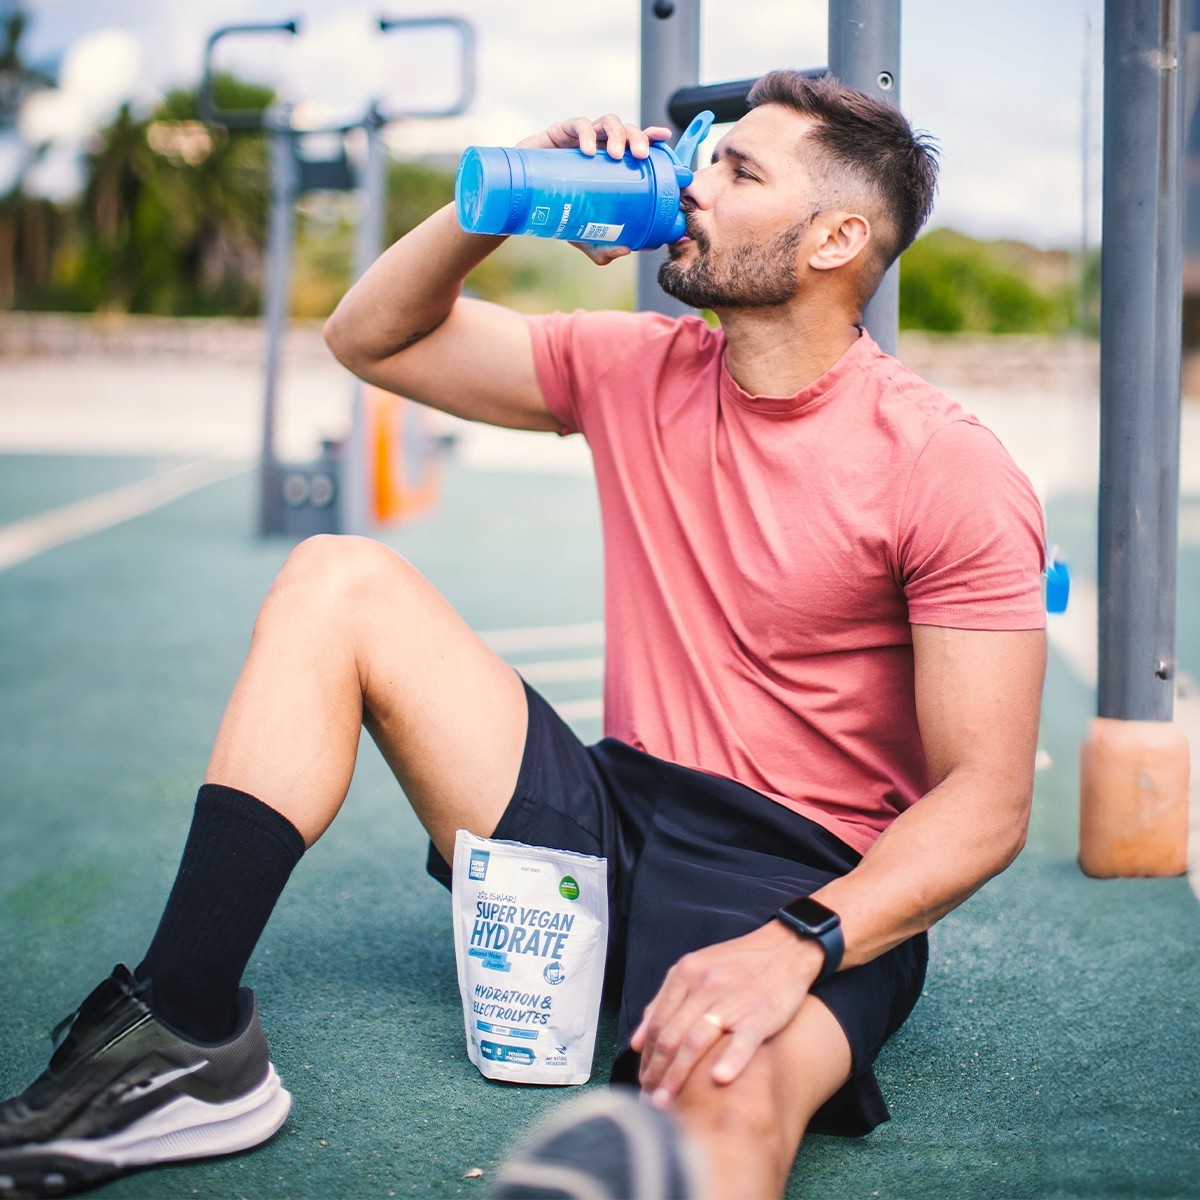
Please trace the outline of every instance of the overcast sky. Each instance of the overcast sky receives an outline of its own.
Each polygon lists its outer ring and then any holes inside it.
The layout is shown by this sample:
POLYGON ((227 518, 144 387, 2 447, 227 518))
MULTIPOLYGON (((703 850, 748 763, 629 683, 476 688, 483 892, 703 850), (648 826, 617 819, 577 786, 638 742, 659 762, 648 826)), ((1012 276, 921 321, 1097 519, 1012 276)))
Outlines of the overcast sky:
MULTIPOLYGON (((372 5, 336 0, 25 0, 32 19, 26 50, 35 61, 60 63, 62 95, 41 98, 24 123, 32 137, 60 132, 63 146, 42 171, 46 191, 67 187, 74 148, 88 129, 108 118, 123 97, 147 107, 164 88, 197 83, 206 36, 221 24, 300 18, 303 36, 251 38, 229 43, 221 62, 243 75, 277 83, 313 113, 357 114, 371 97, 410 107, 448 100, 451 44, 447 37, 371 33, 374 17, 454 13, 470 19, 478 31, 479 77, 475 103, 461 118, 402 122, 391 133, 396 153, 457 152, 468 144, 507 144, 561 116, 615 111, 637 117, 639 0, 586 4, 540 0, 448 0, 446 8, 408 2, 372 5)), ((1098 224, 1102 9, 1101 0, 1015 0, 985 4, 961 0, 905 0, 901 104, 914 123, 936 135, 942 147, 942 186, 933 222, 983 237, 1017 237, 1041 246, 1079 246, 1083 225, 1084 95, 1090 87, 1091 239, 1098 224)), ((775 66, 817 66, 826 62, 826 4, 819 0, 704 0, 700 76, 703 82, 750 77, 775 66)))

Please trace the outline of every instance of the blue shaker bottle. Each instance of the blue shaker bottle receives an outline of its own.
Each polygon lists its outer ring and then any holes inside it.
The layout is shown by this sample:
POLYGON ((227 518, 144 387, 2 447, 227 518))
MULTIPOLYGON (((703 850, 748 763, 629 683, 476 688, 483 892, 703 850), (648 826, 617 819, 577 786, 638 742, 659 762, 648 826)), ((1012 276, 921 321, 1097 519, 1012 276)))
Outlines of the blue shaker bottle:
POLYGON ((461 157, 456 177, 455 198, 458 221, 467 232, 502 235, 515 234, 653 250, 685 235, 685 220, 680 208, 680 192, 694 179, 690 161, 715 118, 706 110, 693 119, 674 149, 662 142, 653 143, 647 159, 637 159, 627 152, 619 161, 607 155, 602 146, 593 157, 574 149, 522 149, 498 147, 469 147, 461 157))

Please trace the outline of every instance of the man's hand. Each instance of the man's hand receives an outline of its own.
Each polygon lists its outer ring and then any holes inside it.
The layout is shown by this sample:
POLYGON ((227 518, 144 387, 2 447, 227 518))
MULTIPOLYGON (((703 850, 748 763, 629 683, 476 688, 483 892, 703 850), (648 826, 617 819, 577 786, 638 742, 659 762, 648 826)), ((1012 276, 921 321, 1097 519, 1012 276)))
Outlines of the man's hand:
POLYGON ((783 1029, 796 1016, 823 964, 823 949, 816 943, 802 939, 774 919, 749 934, 687 954, 670 971, 631 1039, 631 1047, 642 1055, 640 1084, 656 1106, 663 1107, 676 1097, 698 1063, 726 1033, 730 1035, 724 1052, 713 1068, 712 1079, 719 1084, 733 1083, 763 1043, 783 1029))
MULTIPOLYGON (((594 120, 580 117, 557 122, 542 132, 530 136, 517 143, 517 149, 577 149, 588 156, 594 156, 603 144, 609 156, 616 160, 622 159, 627 149, 634 157, 644 159, 649 153, 651 142, 670 139, 671 130, 665 127, 649 127, 644 130, 633 124, 623 122, 612 113, 594 120)), ((629 247, 573 242, 574 246, 581 250, 596 264, 605 265, 630 253, 629 247)))

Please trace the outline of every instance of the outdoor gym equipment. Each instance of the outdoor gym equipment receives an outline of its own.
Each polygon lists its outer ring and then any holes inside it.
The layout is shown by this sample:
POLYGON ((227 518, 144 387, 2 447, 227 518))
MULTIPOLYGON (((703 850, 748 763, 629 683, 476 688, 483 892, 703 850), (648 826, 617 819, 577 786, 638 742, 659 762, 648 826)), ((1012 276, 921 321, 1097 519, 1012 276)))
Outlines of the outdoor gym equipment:
MULTIPOLYGON (((1099 875, 1177 874, 1186 868, 1188 740, 1171 721, 1174 706, 1177 525, 1179 490, 1182 172, 1184 133, 1193 105, 1186 102, 1186 77, 1200 79, 1197 39, 1188 37, 1196 0, 1105 0, 1104 186, 1101 357, 1101 448, 1099 514, 1099 715, 1083 748, 1080 862, 1086 872, 1099 875)), ((719 122, 744 116, 751 80, 699 85, 700 0, 641 0, 641 123, 682 128, 702 109, 713 110, 719 122)), ((901 0, 828 0, 828 66, 803 73, 818 76, 827 73, 866 93, 899 104, 901 0)), ((863 323, 886 352, 896 353, 898 321, 898 271, 893 267, 864 313, 863 323)), ((686 310, 656 287, 661 253, 638 256, 638 306, 674 315, 686 310)), ((1064 564, 1053 564, 1046 598, 1055 608, 1066 603, 1064 564)))
MULTIPOLYGON (((264 316, 266 344, 260 463, 259 533, 304 536, 321 532, 366 532, 382 519, 401 514, 406 504, 389 472, 396 443, 403 443, 407 463, 428 472, 435 445, 413 446, 424 436, 407 405, 357 381, 353 387, 349 437, 342 443, 326 442, 324 453, 313 462, 283 462, 277 455, 276 436, 281 347, 289 306, 296 201, 311 191, 359 191, 363 197, 356 238, 354 274, 360 276, 382 252, 387 181, 387 155, 381 131, 393 121, 455 116, 465 111, 473 98, 475 79, 475 38, 473 26, 459 16, 378 18, 380 34, 442 28, 458 36, 460 66, 458 96, 448 107, 383 111, 376 101, 355 121, 316 128, 296 125, 292 104, 276 104, 264 110, 225 110, 215 101, 213 59, 216 46, 230 36, 298 35, 299 22, 233 24, 218 28, 207 40, 199 105, 204 120, 230 130, 264 132, 269 137, 271 192, 266 262, 264 316), (305 156, 305 142, 336 137, 337 151, 330 157, 305 156), (363 165, 358 169, 348 153, 348 136, 361 129, 367 145, 363 165), (387 429, 403 422, 404 432, 392 439, 387 429)), ((428 480, 408 479, 409 491, 427 486, 428 480)))
MULTIPOLYGON (((641 0, 641 122, 643 126, 670 124, 680 133, 702 109, 713 111, 717 122, 736 121, 748 111, 746 97, 755 79, 699 84, 701 0, 641 0)), ((804 70, 800 73, 813 78, 831 74, 846 84, 898 106, 900 90, 901 0, 828 0, 828 65, 804 70)), ((898 272, 893 266, 865 310, 863 322, 882 349, 896 353, 899 303, 898 272)), ((657 284, 657 272, 666 252, 638 255, 637 307, 677 315, 690 310, 661 291, 657 284)))

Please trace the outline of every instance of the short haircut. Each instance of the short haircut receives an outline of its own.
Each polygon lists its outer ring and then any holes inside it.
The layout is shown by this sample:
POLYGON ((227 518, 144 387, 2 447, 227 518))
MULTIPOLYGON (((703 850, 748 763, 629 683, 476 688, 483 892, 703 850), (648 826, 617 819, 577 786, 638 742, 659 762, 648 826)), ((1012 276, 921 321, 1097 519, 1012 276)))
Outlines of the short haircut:
POLYGON ((778 103, 814 120, 815 125, 804 141, 816 147, 830 187, 830 207, 852 207, 858 199, 873 200, 885 228, 872 228, 877 275, 872 290, 888 267, 912 243, 931 212, 936 187, 938 170, 936 142, 926 133, 914 130, 900 111, 890 103, 844 85, 828 75, 813 79, 791 69, 774 70, 758 79, 747 96, 750 107, 778 103))

